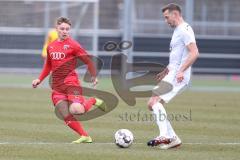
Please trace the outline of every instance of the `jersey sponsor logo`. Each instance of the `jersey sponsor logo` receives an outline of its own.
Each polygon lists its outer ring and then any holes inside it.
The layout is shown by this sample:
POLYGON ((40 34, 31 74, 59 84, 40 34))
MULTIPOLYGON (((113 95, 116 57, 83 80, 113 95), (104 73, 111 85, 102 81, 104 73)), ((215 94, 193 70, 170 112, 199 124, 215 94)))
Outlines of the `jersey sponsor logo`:
POLYGON ((65 53, 61 52, 51 52, 50 55, 53 60, 61 60, 65 58, 66 57, 65 53))
POLYGON ((63 48, 65 50, 67 50, 69 47, 69 45, 64 45, 63 48))

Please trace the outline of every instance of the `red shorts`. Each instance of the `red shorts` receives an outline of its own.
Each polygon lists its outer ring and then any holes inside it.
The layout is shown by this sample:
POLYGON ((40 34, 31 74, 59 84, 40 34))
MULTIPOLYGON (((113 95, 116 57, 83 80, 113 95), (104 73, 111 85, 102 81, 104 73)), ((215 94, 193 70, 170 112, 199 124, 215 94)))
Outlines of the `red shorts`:
POLYGON ((56 91, 52 91, 52 101, 55 107, 57 103, 61 101, 67 101, 75 103, 83 103, 84 101, 84 97, 81 95, 68 94, 62 93, 56 91))

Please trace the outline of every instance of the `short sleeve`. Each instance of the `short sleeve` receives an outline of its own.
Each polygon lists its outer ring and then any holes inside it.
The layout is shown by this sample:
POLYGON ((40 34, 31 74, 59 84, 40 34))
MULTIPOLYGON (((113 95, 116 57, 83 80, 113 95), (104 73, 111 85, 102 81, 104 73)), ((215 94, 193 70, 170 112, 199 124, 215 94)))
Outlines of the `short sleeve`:
POLYGON ((188 24, 184 29, 183 27, 182 36, 183 42, 185 46, 189 45, 191 43, 196 43, 196 42, 193 30, 192 29, 188 24))

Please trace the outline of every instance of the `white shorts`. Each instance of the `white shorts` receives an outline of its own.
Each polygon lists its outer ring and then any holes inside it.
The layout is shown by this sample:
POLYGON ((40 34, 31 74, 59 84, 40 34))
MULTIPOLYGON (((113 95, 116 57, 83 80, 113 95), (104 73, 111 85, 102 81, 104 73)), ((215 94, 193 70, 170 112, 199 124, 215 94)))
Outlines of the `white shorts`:
POLYGON ((167 103, 171 100, 177 95, 179 94, 187 88, 189 83, 190 75, 184 75, 184 80, 182 82, 178 83, 176 79, 176 71, 170 71, 162 80, 159 84, 164 84, 165 88, 167 83, 169 87, 170 85, 171 87, 172 88, 168 87, 170 91, 167 93, 161 94, 161 88, 163 88, 162 85, 159 89, 159 86, 156 86, 154 90, 153 89, 153 93, 159 95, 160 98, 164 100, 165 103, 167 103), (158 89, 156 89, 157 87, 158 89))

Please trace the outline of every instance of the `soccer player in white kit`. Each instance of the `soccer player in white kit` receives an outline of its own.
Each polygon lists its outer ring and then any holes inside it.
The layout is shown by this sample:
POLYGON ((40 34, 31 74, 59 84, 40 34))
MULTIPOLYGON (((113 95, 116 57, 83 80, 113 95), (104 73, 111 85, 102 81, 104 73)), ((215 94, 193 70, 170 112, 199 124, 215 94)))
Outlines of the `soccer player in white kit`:
POLYGON ((182 17, 181 13, 181 9, 179 5, 171 3, 163 7, 162 12, 166 23, 172 28, 174 28, 174 30, 170 44, 170 48, 169 63, 167 67, 161 72, 156 77, 158 81, 163 81, 171 84, 173 88, 171 91, 165 94, 161 95, 158 94, 153 91, 153 94, 148 103, 148 107, 153 113, 156 119, 156 122, 159 128, 160 135, 154 139, 147 142, 148 146, 157 146, 159 145, 161 149, 167 149, 176 147, 181 145, 181 140, 176 134, 167 118, 167 114, 165 109, 163 105, 173 99, 173 98, 187 87, 190 81, 191 71, 191 66, 197 58, 199 54, 195 39, 194 33, 190 25, 186 23, 182 17))

